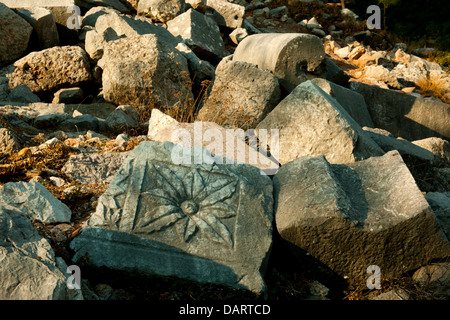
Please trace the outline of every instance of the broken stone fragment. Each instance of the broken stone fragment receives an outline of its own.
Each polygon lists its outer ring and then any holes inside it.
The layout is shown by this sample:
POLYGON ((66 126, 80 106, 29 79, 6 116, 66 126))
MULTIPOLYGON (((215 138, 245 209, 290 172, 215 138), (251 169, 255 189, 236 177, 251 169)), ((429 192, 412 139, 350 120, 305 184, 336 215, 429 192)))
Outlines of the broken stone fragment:
POLYGON ((25 182, 9 182, 0 189, 0 202, 6 204, 16 207, 25 213, 32 220, 36 219, 42 222, 52 223, 57 222, 69 222, 71 218, 71 210, 64 204, 56 198, 42 185, 36 182, 29 183, 25 182))
POLYGON ((331 165, 323 156, 315 157, 302 157, 282 166, 274 178, 276 217, 276 225, 281 237, 310 254, 341 276, 347 276, 353 281, 360 279, 367 279, 366 269, 372 265, 379 266, 384 277, 395 277, 421 266, 435 258, 444 258, 450 255, 450 245, 428 204, 398 152, 392 151, 383 156, 343 165, 331 165))
POLYGON ((309 79, 307 73, 316 74, 322 73, 325 69, 325 53, 324 48, 319 38, 313 35, 296 33, 265 33, 261 34, 250 35, 240 42, 233 55, 233 61, 239 61, 251 63, 256 65, 261 69, 271 72, 280 79, 280 83, 289 93, 299 84, 309 79))
MULTIPOLYGON (((384 155, 384 151, 370 138, 340 104, 311 81, 307 81, 298 86, 272 110, 272 112, 257 125, 256 130, 258 136, 260 129, 269 130, 279 130, 279 156, 278 160, 282 165, 302 156, 316 156, 324 154, 331 163, 347 163, 354 162, 374 156, 384 155)), ((272 143, 273 138, 267 142, 272 143)))
POLYGON ((48 240, 42 237, 24 214, 21 209, 1 203, 0 208, 0 278, 2 282, 0 289, 0 300, 79 300, 84 298, 80 290, 69 290, 68 283, 67 266, 63 259, 56 256, 48 240))

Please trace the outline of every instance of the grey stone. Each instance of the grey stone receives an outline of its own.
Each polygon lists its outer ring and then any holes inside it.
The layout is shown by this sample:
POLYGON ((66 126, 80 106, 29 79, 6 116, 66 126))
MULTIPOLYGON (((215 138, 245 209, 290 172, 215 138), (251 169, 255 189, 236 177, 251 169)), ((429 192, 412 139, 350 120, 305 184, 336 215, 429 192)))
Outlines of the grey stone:
POLYGON ((99 35, 109 28, 113 29, 118 37, 134 37, 139 35, 152 34, 158 37, 159 40, 173 47, 175 47, 179 42, 168 30, 161 26, 152 23, 147 18, 138 16, 134 17, 128 15, 124 15, 114 10, 94 10, 89 13, 89 23, 91 24, 95 22, 95 29, 99 35))
POLYGON ((64 112, 71 114, 76 110, 77 110, 83 114, 90 114, 100 119, 105 119, 118 107, 111 103, 105 103, 80 104, 66 104, 64 107, 64 112))
POLYGON ((139 115, 134 107, 127 105, 123 105, 118 107, 110 114, 106 120, 106 122, 111 131, 116 132, 120 132, 127 129, 136 128, 140 125, 138 121, 139 115))
POLYGON ((441 226, 443 231, 447 237, 447 239, 450 239, 450 193, 428 192, 425 197, 436 216, 437 220, 441 226))
POLYGON ((281 86, 290 92, 299 84, 309 79, 307 73, 321 74, 325 68, 325 53, 324 48, 319 38, 313 35, 294 33, 287 33, 283 34, 273 33, 271 34, 256 34, 247 37, 239 43, 233 55, 233 60, 251 63, 256 65, 262 69, 273 73, 280 81, 281 86))
POLYGON ((103 55, 104 45, 105 47, 106 43, 126 36, 118 36, 116 32, 112 28, 108 28, 100 33, 95 30, 88 31, 86 34, 85 43, 85 49, 88 54, 93 61, 99 61, 103 55))
POLYGON ((264 8, 257 9, 253 11, 253 15, 256 17, 260 17, 264 16, 265 17, 269 17, 270 9, 268 7, 264 7, 264 8))
POLYGON ((138 6, 138 14, 146 16, 150 18, 155 21, 158 21, 164 23, 175 18, 177 16, 184 12, 185 8, 185 0, 140 0, 138 6))
POLYGON ((58 125, 58 128, 61 130, 71 132, 77 132, 82 131, 93 130, 98 132, 102 132, 106 131, 107 127, 106 121, 98 118, 90 114, 83 114, 70 118, 68 118, 58 125))
POLYGON ((381 300, 385 301, 398 300, 402 301, 403 300, 413 300, 409 294, 404 289, 400 288, 398 289, 390 290, 390 291, 382 293, 372 298, 369 299, 372 300, 381 300))
POLYGON ((74 18, 75 11, 73 8, 80 2, 77 0, 23 0, 19 1, 13 0, 3 0, 2 2, 11 8, 17 9, 21 9, 31 7, 38 7, 47 9, 51 11, 53 15, 58 31, 59 36, 62 41, 66 44, 76 44, 78 40, 77 31, 76 29, 71 29, 67 21, 74 23, 75 19, 74 18))
POLYGON ((57 199, 43 186, 39 183, 35 182, 30 183, 24 182, 11 182, 4 185, 0 190, 0 198, 1 202, 18 208, 33 220, 36 219, 42 222, 52 223, 57 222, 69 222, 71 217, 71 210, 64 204, 57 199))
POLYGON ((8 96, 7 101, 15 102, 30 103, 40 102, 40 98, 32 92, 30 88, 28 86, 24 85, 19 85, 12 90, 8 96))
POLYGON ((9 129, 0 127, 0 154, 8 154, 14 152, 16 152, 20 150, 21 145, 15 133, 14 133, 10 130, 9 129))
MULTIPOLYGON (((249 34, 258 34, 262 33, 259 29, 253 26, 249 19, 251 17, 247 18, 246 18, 243 23, 243 27, 246 29, 249 34)), ((252 19, 251 21, 253 21, 252 19)))
POLYGON ((5 76, 0 76, 0 101, 5 100, 6 100, 10 92, 9 83, 8 78, 4 77, 5 76))
POLYGON ((402 137, 410 141, 433 137, 437 137, 445 139, 450 139, 450 127, 448 124, 450 121, 450 105, 439 102, 422 99, 396 91, 384 89, 369 85, 357 82, 351 82, 349 87, 353 90, 358 92, 363 95, 367 105, 373 122, 375 127, 387 130, 397 137, 402 137))
POLYGON ((119 169, 129 152, 124 152, 122 153, 113 153, 91 154, 72 155, 63 167, 61 171, 71 179, 77 181, 84 185, 95 184, 110 183, 119 169))
POLYGON ((32 124, 35 128, 40 129, 44 129, 57 128, 60 124, 69 119, 71 119, 71 116, 67 114, 63 113, 54 113, 52 114, 47 114, 38 116, 34 118, 32 124))
POLYGON ((393 150, 385 155, 345 165, 332 165, 323 156, 300 158, 282 166, 274 178, 276 217, 277 228, 282 238, 307 252, 341 276, 348 277, 354 281, 361 279, 367 280, 366 269, 371 265, 377 265, 382 271, 383 277, 395 277, 421 266, 434 259, 447 257, 450 252, 450 244, 444 235, 432 211, 398 152, 393 150))
POLYGON ((105 193, 101 196, 96 210, 79 236, 71 242, 71 247, 75 252, 74 261, 86 254, 93 265, 148 275, 154 274, 186 278, 200 282, 217 283, 261 293, 266 290, 263 276, 272 241, 272 222, 273 218, 272 183, 269 177, 260 174, 260 170, 252 166, 237 164, 222 165, 214 162, 210 154, 201 148, 183 148, 170 143, 146 141, 140 143, 130 154, 105 193), (194 155, 202 155, 201 161, 194 165, 194 155), (173 155, 180 160, 182 165, 174 164, 173 155))
POLYGON ((0 66, 7 64, 21 57, 27 48, 29 40, 33 30, 29 23, 4 4, 4 3, 0 3, 0 21, 2 21, 0 28, 0 66))
POLYGON ((141 36, 129 37, 107 43, 103 56, 99 63, 103 70, 102 82, 103 86, 103 93, 105 100, 120 105, 147 105, 152 104, 156 107, 169 108, 180 102, 180 95, 185 99, 192 98, 192 93, 188 85, 189 71, 186 59, 179 51, 163 42, 159 41, 156 35, 147 34, 141 36))
POLYGON ((206 15, 212 17, 216 22, 219 26, 223 26, 228 27, 233 29, 242 27, 245 11, 245 7, 241 5, 221 0, 206 0, 206 15))
POLYGON ((212 62, 217 62, 221 59, 229 54, 226 50, 221 36, 219 28, 215 21, 211 18, 200 13, 192 9, 190 9, 167 23, 167 28, 173 35, 187 44, 198 57, 205 60, 212 60, 212 62))
POLYGON ((312 28, 312 33, 320 37, 325 37, 326 35, 326 34, 322 29, 318 28, 314 28, 313 30, 312 28))
POLYGON ((91 80, 91 76, 90 67, 87 54, 83 49, 77 46, 66 46, 62 47, 55 47, 36 52, 31 53, 14 63, 14 68, 13 72, 6 75, 9 79, 9 86, 12 89, 20 85, 26 85, 35 93, 57 89, 62 86, 67 85, 75 86, 91 80))
POLYGON ((210 80, 214 78, 215 72, 215 68, 212 64, 205 60, 200 59, 186 44, 181 42, 175 48, 187 59, 188 65, 189 70, 191 77, 195 84, 201 86, 201 82, 205 80, 210 80))
POLYGON ((268 113, 272 111, 279 102, 281 93, 280 86, 277 78, 267 71, 259 69, 256 66, 249 63, 233 61, 224 59, 216 69, 214 83, 207 99, 198 114, 197 120, 215 122, 227 127, 237 127, 246 130, 255 127, 268 113))
POLYGON ((109 7, 119 11, 122 13, 131 13, 130 7, 126 5, 120 0, 78 0, 78 5, 82 6, 81 7, 90 9, 91 8, 101 6, 105 7, 109 7))
POLYGON ((412 50, 412 54, 416 55, 420 57, 426 57, 424 58, 431 56, 429 55, 434 54, 436 53, 436 49, 434 48, 417 48, 412 50))
POLYGON ((366 104, 363 96, 358 93, 329 81, 320 78, 312 79, 312 83, 313 82, 329 95, 337 100, 338 102, 349 114, 361 127, 365 126, 372 127, 374 126, 371 118, 366 104))
POLYGON ((282 6, 274 8, 269 11, 269 16, 272 18, 280 18, 284 15, 288 13, 288 8, 285 6, 282 6))
POLYGON ((40 49, 46 49, 60 44, 59 36, 54 17, 51 11, 45 8, 33 7, 27 7, 27 8, 19 10, 18 13, 20 15, 32 26, 36 33, 39 41, 40 49))
POLYGON ((327 71, 325 79, 343 87, 348 87, 348 85, 350 78, 344 71, 333 62, 330 58, 326 57, 326 69, 327 71))
POLYGON ((268 116, 257 125, 257 134, 260 129, 270 130, 279 129, 279 156, 278 161, 282 164, 303 156, 317 156, 324 153, 331 163, 347 163, 385 154, 382 149, 370 138, 337 101, 326 93, 310 80, 296 87, 286 98, 282 100, 268 116))
POLYGON ((213 154, 237 162, 249 164, 257 167, 268 174, 274 174, 278 169, 279 165, 276 159, 269 155, 261 146, 258 148, 253 144, 254 140, 250 140, 248 144, 245 141, 246 137, 250 138, 254 138, 251 132, 240 129, 226 129, 213 122, 197 121, 193 123, 187 123, 179 122, 167 115, 157 109, 153 109, 149 123, 148 138, 153 141, 163 142, 168 141, 186 147, 203 147, 213 154), (210 141, 214 138, 213 142, 210 141))
POLYGON ((435 159, 435 155, 431 152, 421 147, 406 140, 402 139, 398 139, 392 136, 388 136, 377 132, 371 128, 364 127, 363 128, 370 137, 374 141, 386 152, 396 150, 400 153, 408 164, 407 158, 410 157, 431 163, 433 163, 435 159))
POLYGON ((66 88, 58 90, 55 94, 52 103, 59 103, 70 104, 81 103, 84 97, 84 93, 82 89, 79 87, 75 87, 71 88, 66 88))
POLYGON ((84 298, 80 290, 69 290, 67 286, 67 266, 62 258, 56 258, 48 240, 39 235, 37 231, 32 224, 19 209, 2 204, 0 207, 0 277, 2 280, 2 285, 0 289, 0 300, 79 300, 84 298))

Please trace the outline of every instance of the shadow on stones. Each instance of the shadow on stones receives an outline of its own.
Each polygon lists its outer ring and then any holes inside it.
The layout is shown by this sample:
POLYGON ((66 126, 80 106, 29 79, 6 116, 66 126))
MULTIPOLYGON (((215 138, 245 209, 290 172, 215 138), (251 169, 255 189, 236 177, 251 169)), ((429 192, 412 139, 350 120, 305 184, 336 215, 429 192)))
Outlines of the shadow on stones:
MULTIPOLYGON (((106 283, 110 285, 122 288, 127 287, 133 292, 137 292, 140 299, 155 299, 165 291, 178 292, 185 299, 193 299, 185 291, 192 287, 198 288, 198 294, 205 293, 204 299, 219 298, 211 296, 218 294, 233 295, 237 298, 256 299, 260 296, 249 291, 246 287, 238 283, 240 279, 233 269, 219 262, 204 258, 190 255, 181 249, 156 241, 143 239, 135 235, 110 230, 93 228, 84 230, 79 237, 75 238, 76 248, 71 245, 71 249, 78 253, 78 257, 75 262, 81 269, 82 279, 88 279, 91 284, 106 283)), ((233 264, 240 264, 236 260, 233 264)))
POLYGON ((337 198, 337 204, 341 209, 353 225, 358 228, 362 228, 364 225, 368 215, 369 206, 366 198, 361 179, 356 171, 345 165, 337 164, 332 164, 331 168, 337 179, 337 181, 345 193, 347 198, 337 198))
MULTIPOLYGON (((326 286, 330 290, 327 296, 328 299, 335 300, 341 300, 345 297, 344 292, 348 286, 348 282, 342 277, 328 267, 319 260, 308 253, 299 247, 283 239, 275 229, 273 235, 273 244, 271 256, 268 265, 266 280, 269 293, 269 301, 271 297, 270 293, 275 291, 277 283, 273 276, 274 270, 284 274, 290 275, 294 278, 299 280, 297 286, 296 290, 301 290, 300 297, 284 296, 282 298, 299 300, 297 298, 304 299, 311 295, 309 288, 310 283, 315 280, 326 286)), ((276 292, 276 297, 280 297, 280 292, 276 292)))

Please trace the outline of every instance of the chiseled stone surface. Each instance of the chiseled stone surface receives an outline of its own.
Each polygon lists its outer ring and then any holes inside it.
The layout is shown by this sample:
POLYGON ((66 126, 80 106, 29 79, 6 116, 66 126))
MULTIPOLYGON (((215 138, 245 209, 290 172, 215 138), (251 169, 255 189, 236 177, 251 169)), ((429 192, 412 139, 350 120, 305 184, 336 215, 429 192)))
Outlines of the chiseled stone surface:
POLYGON ((323 157, 304 157, 291 162, 281 167, 274 179, 276 218, 276 225, 281 237, 309 253, 340 275, 356 279, 367 279, 366 271, 368 266, 373 265, 379 266, 384 277, 397 276, 423 265, 432 259, 447 257, 450 253, 450 246, 426 201, 398 152, 393 150, 385 155, 345 165, 332 165, 323 157))
POLYGON ((315 74, 322 74, 325 70, 326 63, 325 58, 326 56, 323 45, 318 37, 310 34, 290 33, 262 33, 248 36, 239 43, 233 55, 233 61, 241 61, 251 63, 266 71, 272 72, 275 76, 279 78, 281 86, 290 92, 298 85, 308 79, 315 74))
POLYGON ((97 208, 80 235, 72 241, 71 246, 75 253, 74 261, 87 254, 93 265, 148 274, 170 275, 202 282, 217 283, 261 293, 266 290, 263 275, 272 242, 272 225, 273 215, 272 182, 255 167, 242 164, 217 164, 206 150, 201 148, 185 148, 168 142, 162 143, 150 141, 141 143, 132 151, 104 194, 100 198, 97 208), (174 164, 174 158, 182 159, 181 164, 174 164), (203 160, 197 162, 199 153, 203 153, 203 160))

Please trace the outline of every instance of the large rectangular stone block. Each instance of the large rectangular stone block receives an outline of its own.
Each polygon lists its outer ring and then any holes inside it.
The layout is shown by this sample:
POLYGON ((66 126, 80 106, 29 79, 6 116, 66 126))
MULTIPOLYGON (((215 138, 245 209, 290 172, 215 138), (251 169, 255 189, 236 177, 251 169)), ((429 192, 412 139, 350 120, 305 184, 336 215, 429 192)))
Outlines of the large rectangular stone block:
POLYGON ((263 275, 272 244, 272 226, 273 216, 272 183, 269 177, 261 174, 258 168, 243 164, 217 164, 204 148, 185 148, 168 142, 162 143, 150 141, 143 142, 132 151, 110 184, 108 189, 99 199, 97 209, 80 235, 70 243, 75 252, 74 261, 86 255, 94 266, 104 266, 112 269, 138 273, 142 275, 154 275, 175 276, 208 283, 217 283, 261 293, 266 290, 263 275), (204 156, 202 161, 196 162, 195 156, 200 153, 204 156), (173 159, 184 159, 180 163, 173 159))

